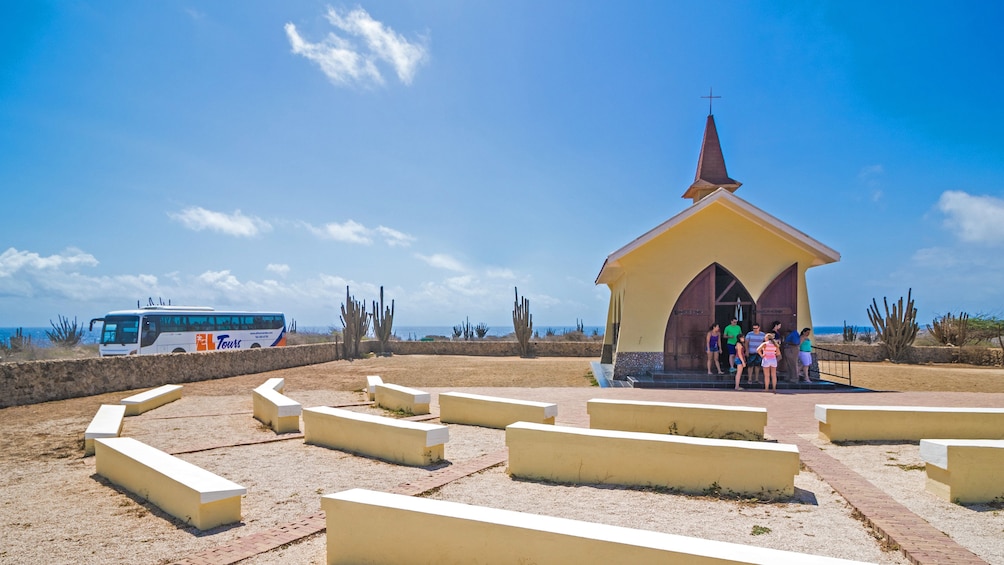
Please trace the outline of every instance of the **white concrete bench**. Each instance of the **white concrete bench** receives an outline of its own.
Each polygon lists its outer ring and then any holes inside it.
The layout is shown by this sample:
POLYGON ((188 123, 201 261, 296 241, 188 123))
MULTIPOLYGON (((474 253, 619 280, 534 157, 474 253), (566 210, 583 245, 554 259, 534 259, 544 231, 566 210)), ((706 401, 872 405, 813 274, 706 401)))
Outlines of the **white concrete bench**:
POLYGON ((371 375, 367 376, 366 375, 367 385, 368 398, 371 402, 375 400, 375 393, 376 385, 384 383, 381 377, 376 375, 371 375))
POLYGON ((875 440, 898 441, 918 441, 922 439, 1004 439, 1004 408, 925 407, 921 406, 870 406, 848 405, 815 405, 815 416, 819 423, 820 438, 832 441, 862 441, 875 440))
POLYGON ((728 406, 605 399, 592 399, 587 402, 587 412, 590 418, 590 428, 728 439, 762 440, 767 422, 767 409, 756 407, 728 406))
POLYGON ((360 489, 354 489, 321 497, 321 506, 326 516, 326 548, 328 565, 345 565, 361 563, 465 563, 616 564, 649 565, 682 564, 833 565, 861 563, 833 558, 575 520, 360 489), (393 532, 393 542, 388 542, 388 532, 393 532))
POLYGON ((396 463, 415 466, 426 466, 444 460, 444 445, 449 439, 449 428, 443 425, 415 422, 327 407, 312 407, 303 410, 304 439, 306 443, 347 451, 396 463))
POLYGON ((516 477, 576 484, 611 484, 637 486, 661 486, 696 494, 717 488, 723 492, 768 497, 794 494, 794 476, 799 473, 799 450, 794 445, 607 430, 589 429, 518 422, 506 427, 506 441, 509 451, 509 474, 516 477))
POLYGON ((269 426, 277 433, 299 432, 299 422, 302 409, 301 404, 283 395, 284 383, 284 378, 270 378, 263 384, 253 390, 253 417, 264 424, 269 426))
POLYGON ((204 531, 220 525, 241 521, 241 496, 247 493, 246 488, 192 464, 131 438, 95 439, 96 455, 96 473, 111 482, 149 501, 169 514, 204 531))
POLYGON ((126 406, 126 416, 133 416, 138 415, 181 398, 182 392, 182 385, 164 385, 159 387, 140 393, 131 396, 121 400, 119 403, 126 406))
POLYGON ((99 438, 112 438, 120 436, 126 409, 125 405, 101 405, 85 431, 85 444, 84 446, 85 456, 93 455, 95 451, 94 444, 94 439, 99 438))
POLYGON ((413 388, 387 383, 375 384, 375 401, 378 406, 391 410, 400 411, 415 415, 430 414, 431 394, 413 388))
POLYGON ((438 395, 441 422, 472 425, 503 429, 510 424, 520 421, 548 424, 554 424, 558 409, 557 404, 495 397, 455 392, 449 392, 438 395))
POLYGON ((926 490, 948 501, 960 503, 982 503, 998 500, 1004 500, 1004 440, 940 439, 921 439, 920 444, 920 456, 925 461, 927 475, 926 490))

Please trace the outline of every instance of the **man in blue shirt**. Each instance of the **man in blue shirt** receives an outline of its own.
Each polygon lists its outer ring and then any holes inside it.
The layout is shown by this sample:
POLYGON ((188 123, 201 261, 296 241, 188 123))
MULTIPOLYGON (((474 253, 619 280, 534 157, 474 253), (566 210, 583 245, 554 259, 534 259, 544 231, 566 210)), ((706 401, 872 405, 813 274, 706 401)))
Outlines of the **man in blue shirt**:
POLYGON ((785 381, 796 383, 799 381, 798 374, 798 357, 800 340, 800 335, 797 329, 794 329, 784 337, 782 360, 785 370, 785 381))

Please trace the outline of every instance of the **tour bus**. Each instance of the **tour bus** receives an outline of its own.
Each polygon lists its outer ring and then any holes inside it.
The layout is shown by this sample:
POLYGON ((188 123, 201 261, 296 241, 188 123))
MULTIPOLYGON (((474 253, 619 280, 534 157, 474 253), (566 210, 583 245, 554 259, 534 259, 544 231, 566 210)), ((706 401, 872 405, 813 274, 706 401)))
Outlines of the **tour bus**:
POLYGON ((92 319, 89 326, 92 331, 96 322, 103 322, 98 350, 101 356, 110 356, 246 349, 283 346, 286 342, 284 313, 271 312, 217 311, 210 307, 158 306, 145 306, 135 310, 112 311, 101 318, 92 319))

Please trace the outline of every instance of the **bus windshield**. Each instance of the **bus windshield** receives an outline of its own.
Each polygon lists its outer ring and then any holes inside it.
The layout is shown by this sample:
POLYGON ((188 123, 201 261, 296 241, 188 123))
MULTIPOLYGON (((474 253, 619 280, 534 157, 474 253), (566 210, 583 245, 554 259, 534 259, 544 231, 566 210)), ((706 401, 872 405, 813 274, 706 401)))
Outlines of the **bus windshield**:
POLYGON ((139 316, 130 316, 105 316, 104 321, 100 344, 132 344, 137 343, 139 332, 139 316))

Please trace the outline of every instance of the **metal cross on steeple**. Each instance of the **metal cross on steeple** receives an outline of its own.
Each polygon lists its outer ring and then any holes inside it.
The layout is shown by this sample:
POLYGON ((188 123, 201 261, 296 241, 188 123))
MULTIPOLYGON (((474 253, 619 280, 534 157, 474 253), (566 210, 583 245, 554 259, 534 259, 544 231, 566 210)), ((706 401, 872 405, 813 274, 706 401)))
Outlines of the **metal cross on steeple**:
POLYGON ((712 107, 713 99, 719 98, 720 100, 721 96, 714 96, 713 93, 713 88, 709 88, 709 96, 701 96, 701 98, 705 98, 709 99, 709 115, 712 115, 712 107))

